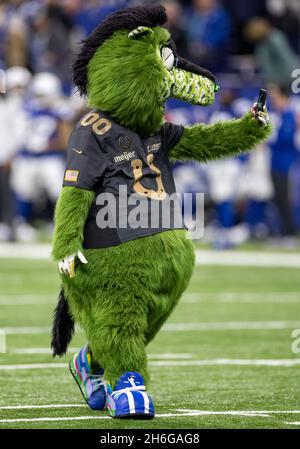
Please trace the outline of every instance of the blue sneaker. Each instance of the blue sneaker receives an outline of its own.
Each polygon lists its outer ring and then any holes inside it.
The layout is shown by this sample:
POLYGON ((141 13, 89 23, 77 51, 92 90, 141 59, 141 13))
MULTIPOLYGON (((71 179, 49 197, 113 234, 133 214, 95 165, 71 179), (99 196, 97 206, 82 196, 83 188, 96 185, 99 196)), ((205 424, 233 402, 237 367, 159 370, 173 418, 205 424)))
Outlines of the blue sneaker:
POLYGON ((91 366, 91 353, 87 345, 77 354, 76 354, 69 364, 70 371, 74 378, 86 402, 92 410, 103 410, 106 403, 106 384, 104 380, 104 371, 102 368, 97 372, 92 373, 91 366))
POLYGON ((143 378, 139 373, 133 372, 127 372, 121 376, 114 390, 107 383, 107 401, 106 406, 110 416, 116 418, 148 419, 152 419, 155 415, 153 402, 151 397, 147 393, 143 378))

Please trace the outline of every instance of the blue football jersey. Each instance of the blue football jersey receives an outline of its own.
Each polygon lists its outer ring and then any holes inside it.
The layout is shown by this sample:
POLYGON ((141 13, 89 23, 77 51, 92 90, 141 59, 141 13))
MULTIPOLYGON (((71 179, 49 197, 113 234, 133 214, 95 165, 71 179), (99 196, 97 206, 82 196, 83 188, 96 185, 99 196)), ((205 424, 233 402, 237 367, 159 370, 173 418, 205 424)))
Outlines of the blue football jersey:
POLYGON ((24 144, 23 153, 26 153, 34 155, 43 155, 56 152, 60 149, 55 148, 55 141, 58 136, 59 125, 63 118, 62 113, 54 108, 42 108, 37 105, 31 103, 25 106, 26 122, 26 128, 24 132, 24 144))
POLYGON ((275 126, 273 135, 270 140, 271 156, 272 170, 277 172, 288 173, 291 167, 299 157, 299 152, 297 146, 297 121, 295 112, 290 108, 279 114, 273 114, 275 126))

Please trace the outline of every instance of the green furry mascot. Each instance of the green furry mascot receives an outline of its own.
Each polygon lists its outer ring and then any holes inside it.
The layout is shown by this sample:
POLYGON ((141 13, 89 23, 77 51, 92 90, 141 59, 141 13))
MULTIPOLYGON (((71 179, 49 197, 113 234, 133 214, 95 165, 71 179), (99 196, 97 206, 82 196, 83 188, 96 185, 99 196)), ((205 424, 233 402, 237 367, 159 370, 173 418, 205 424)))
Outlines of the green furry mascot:
MULTIPOLYGON (((123 192, 128 203, 132 195, 148 205, 153 202, 161 208, 175 191, 169 160, 193 160, 203 162, 248 151, 269 136, 270 128, 267 112, 259 112, 256 107, 240 119, 208 126, 197 124, 187 128, 164 122, 164 104, 171 96, 202 107, 212 104, 217 90, 214 77, 211 73, 179 57, 169 32, 163 27, 167 20, 165 8, 159 6, 150 8, 139 7, 123 10, 109 16, 85 41, 74 65, 74 81, 82 95, 86 96, 92 111, 77 124, 70 138, 64 184, 56 209, 53 257, 58 262, 63 285, 54 319, 52 346, 54 355, 64 355, 73 333, 75 320, 85 331, 89 343, 70 361, 70 370, 89 406, 95 410, 107 409, 110 416, 122 418, 154 418, 153 402, 146 389, 149 378, 146 353, 147 345, 154 338, 173 310, 187 287, 194 268, 194 249, 184 230, 175 226, 172 221, 167 227, 160 222, 143 226, 122 226, 135 212, 133 206, 124 207, 123 192), (113 204, 118 211, 117 220, 112 217, 113 204), (102 226, 105 221, 111 226, 102 226)), ((170 210, 176 216, 175 204, 170 210)), ((147 217, 153 219, 150 208, 147 217)))

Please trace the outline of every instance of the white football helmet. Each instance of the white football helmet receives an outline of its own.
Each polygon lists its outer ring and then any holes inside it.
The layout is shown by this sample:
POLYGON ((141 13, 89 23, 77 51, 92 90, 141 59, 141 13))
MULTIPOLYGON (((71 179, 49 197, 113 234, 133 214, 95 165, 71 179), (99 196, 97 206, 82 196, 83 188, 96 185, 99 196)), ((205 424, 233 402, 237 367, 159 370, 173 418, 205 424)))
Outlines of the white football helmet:
POLYGON ((11 91, 15 89, 27 89, 25 88, 29 85, 31 78, 31 74, 29 70, 27 68, 19 66, 15 66, 10 68, 6 71, 6 83, 7 91, 11 91))
POLYGON ((62 87, 61 82, 57 76, 51 73, 44 72, 46 73, 38 73, 33 77, 30 90, 33 98, 43 105, 50 105, 55 103, 62 95, 62 87))

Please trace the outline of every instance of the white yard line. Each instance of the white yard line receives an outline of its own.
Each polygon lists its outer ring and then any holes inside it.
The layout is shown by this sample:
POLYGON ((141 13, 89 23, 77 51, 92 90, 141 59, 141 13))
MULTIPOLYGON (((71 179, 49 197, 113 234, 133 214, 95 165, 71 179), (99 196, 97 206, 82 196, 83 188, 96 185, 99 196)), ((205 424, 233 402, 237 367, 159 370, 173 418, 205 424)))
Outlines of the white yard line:
MULTIPOLYGON (((240 330, 279 330, 300 328, 300 321, 239 321, 235 322, 214 322, 182 323, 170 323, 165 325, 162 329, 162 331, 169 332, 185 331, 189 332, 194 331, 219 331, 225 330, 229 331, 240 330)), ((17 335, 22 334, 26 335, 37 334, 49 334, 51 331, 50 327, 34 326, 32 327, 2 327, 1 329, 8 335, 17 335)), ((76 329, 76 333, 81 333, 83 332, 80 328, 76 329)))
POLYGON ((0 406, 0 410, 24 410, 31 409, 29 410, 40 409, 55 409, 76 408, 87 408, 87 405, 82 403, 83 404, 56 404, 36 405, 27 405, 7 406, 0 406))
POLYGON ((221 415, 240 416, 244 416, 251 417, 249 416, 256 417, 258 416, 263 417, 271 417, 269 416, 271 415, 266 412, 256 411, 258 412, 250 411, 199 411, 201 410, 197 411, 192 410, 190 411, 178 410, 176 411, 181 411, 186 416, 198 416, 221 415))
MULTIPOLYGON (((16 348, 8 349, 7 352, 8 354, 27 355, 40 355, 38 354, 47 355, 53 354, 50 348, 43 348, 16 348)), ((153 359, 191 359, 196 355, 189 353, 161 353, 159 354, 148 354, 148 358, 153 359)), ((68 349, 68 353, 75 353, 79 352, 81 348, 77 348, 73 347, 68 349)))
MULTIPOLYGON (((224 292, 220 293, 208 292, 202 292, 200 291, 196 293, 185 293, 181 301, 184 303, 190 304, 205 302, 211 302, 215 301, 225 303, 300 303, 300 292, 224 292)), ((56 305, 56 294, 50 295, 34 294, 22 295, 0 295, 0 306, 52 305, 56 305)))
POLYGON ((285 422, 285 424, 290 425, 300 426, 300 421, 297 421, 293 422, 285 422))
POLYGON ((159 415, 156 415, 156 417, 166 418, 173 417, 187 417, 206 416, 217 415, 234 416, 255 417, 272 417, 268 414, 264 413, 264 414, 260 413, 250 412, 228 411, 222 411, 218 412, 210 411, 190 411, 192 412, 188 412, 179 414, 172 413, 159 415))
MULTIPOLYGON (((29 418, 3 419, 0 419, 0 423, 25 423, 42 422, 65 421, 74 421, 89 420, 93 420, 112 419, 106 415, 101 416, 90 416, 68 417, 51 417, 29 418)), ((188 417, 192 417, 212 415, 217 413, 209 412, 201 412, 197 413, 191 412, 185 413, 177 414, 179 413, 156 414, 156 418, 188 417)), ((253 417, 258 416, 265 417, 269 417, 269 415, 253 414, 237 413, 219 412, 218 415, 229 415, 242 416, 253 417)))
MULTIPOLYGON (((220 293, 216 292, 204 292, 201 291, 197 292, 189 292, 185 293, 181 301, 184 303, 194 303, 215 301, 225 303, 300 303, 300 293, 295 291, 293 292, 223 292, 220 293)), ((8 306, 39 305, 47 305, 45 304, 55 305, 57 293, 51 294, 53 295, 33 294, 16 295, 12 294, 0 295, 0 305, 8 306)))
MULTIPOLYGON (((233 410, 235 411, 225 411, 226 414, 234 414, 238 413, 252 415, 256 415, 275 414, 273 415, 280 414, 300 414, 300 410, 247 410, 237 411, 233 410)), ((182 409, 180 408, 175 410, 178 412, 186 413, 184 412, 194 413, 221 414, 225 412, 221 411, 206 411, 200 410, 186 409, 182 409)))
POLYGON ((45 244, 19 244, 21 243, 10 244, 0 243, 0 258, 16 259, 35 260, 51 260, 51 245, 45 244))
POLYGON ((216 322, 194 323, 170 323, 165 325, 162 330, 171 332, 184 331, 204 331, 235 330, 270 330, 289 329, 300 328, 300 321, 248 321, 244 322, 240 321, 234 322, 216 322))
POLYGON ((50 295, 38 294, 33 294, 15 295, 8 294, 4 295, 0 295, 0 306, 11 306, 18 305, 16 306, 31 305, 42 305, 51 304, 55 305, 56 301, 57 294, 50 295))
MULTIPOLYGON (((17 348, 15 349, 9 349, 7 350, 7 354, 26 355, 51 355, 52 353, 51 349, 49 348, 17 348)), ((68 353, 73 354, 79 352, 81 348, 68 348, 68 353)))
MULTIPOLYGON (((265 267, 277 267, 300 268, 300 255, 296 253, 266 252, 254 252, 250 251, 246 252, 234 251, 222 251, 196 250, 196 263, 201 266, 206 265, 248 266, 265 267)), ((6 244, 0 243, 0 258, 35 260, 51 260, 51 245, 45 244, 6 244)))
MULTIPOLYGON (((200 411, 188 411, 182 410, 182 413, 172 413, 156 414, 156 418, 170 418, 174 417, 178 418, 183 417, 211 416, 232 416, 255 417, 271 417, 272 414, 296 414, 300 413, 300 411, 258 411, 200 411)), ((106 415, 101 415, 99 416, 86 416, 64 417, 50 417, 28 418, 0 419, 0 423, 27 423, 42 422, 65 421, 95 420, 112 419, 106 415)), ((288 422, 285 424, 290 424, 299 425, 300 422, 288 422)), ((32 407, 28 406, 27 409, 35 408, 35 406, 32 407)))
POLYGON ((192 304, 206 302, 237 303, 277 303, 281 304, 290 303, 300 303, 300 292, 223 292, 219 293, 215 292, 201 292, 201 289, 198 293, 186 292, 181 300, 181 302, 188 304, 190 303, 192 304))
POLYGON ((286 367, 300 366, 300 358, 298 359, 229 359, 195 360, 189 360, 185 361, 179 360, 168 361, 170 360, 159 361, 155 361, 149 362, 149 365, 154 366, 214 366, 223 365, 225 366, 230 365, 245 366, 286 367))
POLYGON ((112 419, 108 416, 79 416, 77 417, 48 417, 32 418, 28 418, 6 419, 0 419, 0 423, 26 423, 41 422, 45 422, 66 421, 74 421, 91 420, 112 419))
MULTIPOLYGON (((300 410, 235 410, 229 411, 227 410, 223 411, 201 410, 179 408, 174 411, 177 412, 176 417, 180 412, 180 416, 187 413, 189 414, 216 415, 223 415, 221 414, 232 415, 240 414, 247 415, 253 415, 282 414, 300 414, 300 410)), ((25 410, 54 409, 77 408, 84 408, 88 409, 87 405, 83 403, 77 403, 75 404, 42 404, 36 405, 32 404, 20 405, 4 406, 0 406, 0 410, 25 410)), ((160 416, 167 416, 164 414, 160 416)))
POLYGON ((69 366, 65 363, 38 363, 34 364, 20 364, 10 365, 0 364, 0 371, 19 370, 23 370, 44 369, 55 369, 66 368, 69 366))
POLYGON ((35 326, 30 326, 32 327, 27 326, 29 327, 2 327, 1 329, 8 335, 20 335, 44 334, 48 334, 52 331, 49 327, 35 326))
POLYGON ((255 252, 249 251, 245 252, 235 251, 220 251, 198 250, 196 252, 196 261, 197 265, 205 266, 210 265, 242 266, 265 267, 299 268, 300 268, 300 255, 297 253, 263 252, 255 252))
MULTIPOLYGON (((162 367, 175 366, 229 366, 233 365, 242 366, 254 366, 277 367, 291 367, 300 365, 300 359, 224 359, 218 358, 220 359, 194 360, 153 360, 149 361, 149 365, 154 367, 157 366, 162 367)), ((65 363, 34 363, 30 364, 0 364, 0 371, 21 370, 52 369, 66 369, 68 365, 65 363)))

